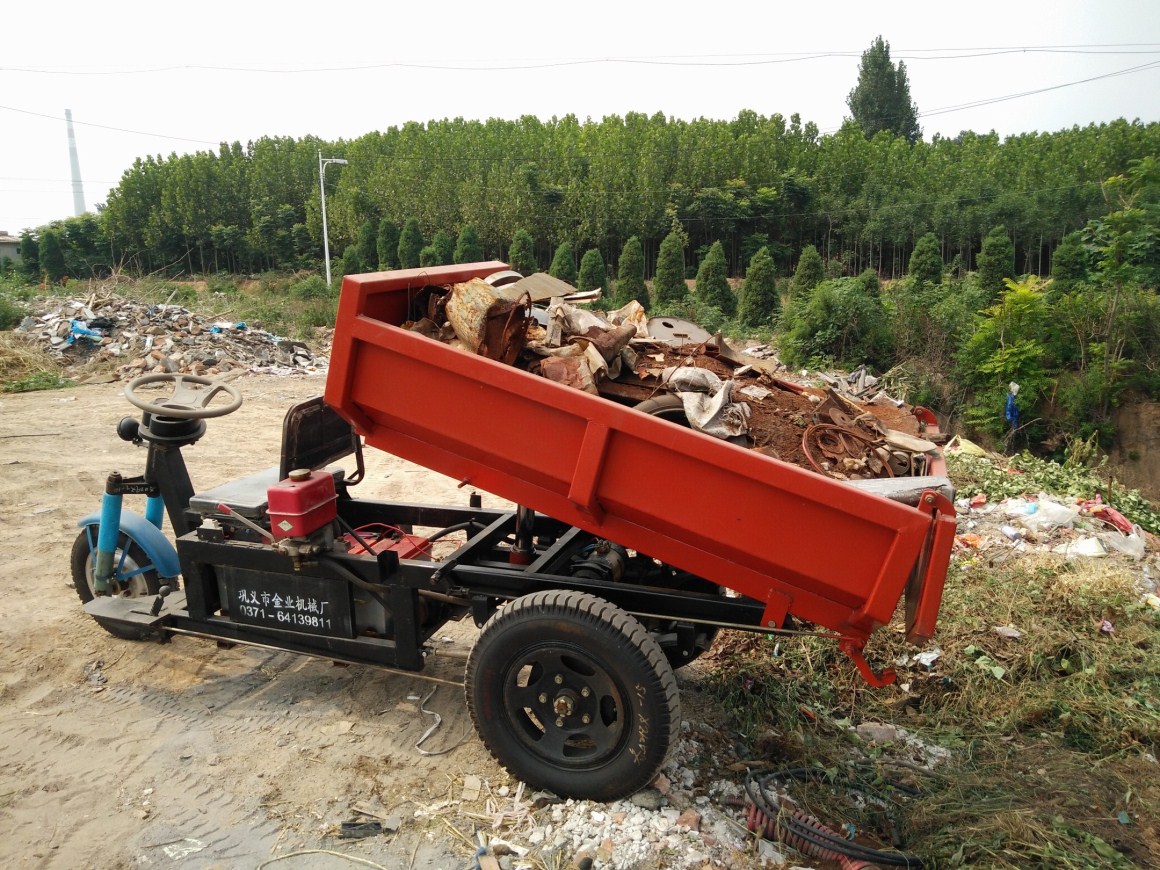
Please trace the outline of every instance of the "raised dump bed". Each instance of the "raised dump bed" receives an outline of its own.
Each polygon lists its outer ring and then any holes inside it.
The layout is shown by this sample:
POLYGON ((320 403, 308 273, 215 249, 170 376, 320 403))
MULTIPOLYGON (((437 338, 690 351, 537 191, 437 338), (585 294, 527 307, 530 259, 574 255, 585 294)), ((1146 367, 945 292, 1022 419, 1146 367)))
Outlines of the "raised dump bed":
POLYGON ((412 303, 425 287, 450 285, 508 268, 505 263, 491 262, 344 277, 325 400, 349 420, 370 445, 518 503, 764 603, 761 626, 781 627, 789 614, 833 630, 867 678, 877 682, 859 652, 871 632, 888 622, 906 591, 908 639, 920 643, 933 634, 955 529, 952 490, 944 478, 915 478, 863 488, 840 482, 442 343, 401 327, 413 316, 412 303))

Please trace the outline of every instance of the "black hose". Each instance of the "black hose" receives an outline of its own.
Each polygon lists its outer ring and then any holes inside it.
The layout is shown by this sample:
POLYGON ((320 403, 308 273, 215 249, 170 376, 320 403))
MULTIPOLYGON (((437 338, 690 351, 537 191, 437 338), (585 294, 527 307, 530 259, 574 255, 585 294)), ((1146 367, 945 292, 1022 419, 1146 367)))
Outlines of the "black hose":
POLYGON ((432 543, 444 537, 457 531, 464 530, 474 527, 481 527, 483 525, 474 520, 470 520, 446 527, 425 538, 428 543, 432 543))
MULTIPOLYGON (((767 786, 779 778, 807 779, 823 777, 832 782, 832 777, 817 769, 793 768, 756 777, 751 773, 746 776, 745 789, 748 800, 773 824, 779 838, 791 842, 798 840, 812 845, 820 850, 882 865, 920 869, 926 866, 924 859, 916 856, 864 846, 827 831, 821 822, 800 813, 782 812, 776 796, 767 786)), ((907 786, 903 786, 904 791, 916 791, 907 786)), ((828 857, 820 854, 814 857, 828 857)), ((897 787, 903 784, 890 784, 897 787)))
POLYGON ((359 577, 352 571, 336 559, 325 556, 320 556, 319 563, 324 563, 348 582, 372 596, 384 609, 386 613, 391 614, 390 607, 378 588, 359 577))

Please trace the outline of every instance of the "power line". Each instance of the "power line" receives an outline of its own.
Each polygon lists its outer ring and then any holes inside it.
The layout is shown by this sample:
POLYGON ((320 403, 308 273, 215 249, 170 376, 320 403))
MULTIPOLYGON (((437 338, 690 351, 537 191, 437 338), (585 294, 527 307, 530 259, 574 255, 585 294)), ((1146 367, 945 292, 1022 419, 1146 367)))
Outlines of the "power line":
MULTIPOLYGON (((143 136, 217 146, 222 143, 179 136, 122 128, 91 122, 87 122, 74 119, 74 124, 78 125, 143 136)), ((9 106, 0 105, 0 109, 27 115, 43 118, 64 123, 62 118, 57 116, 9 106)))
MULTIPOLYGON (((71 179, 56 177, 31 177, 9 176, 0 176, 0 181, 17 181, 44 182, 68 184, 72 183, 71 179)), ((97 179, 91 179, 85 178, 86 183, 103 184, 118 184, 120 179, 114 181, 97 179)))
MULTIPOLYGON (((1147 63, 1079 80, 1048 86, 1042 88, 1011 94, 981 99, 976 101, 925 111, 917 112, 917 118, 925 118, 953 112, 985 106, 1101 80, 1160 68, 1160 61, 1152 61, 1147 63)), ((841 126, 818 131, 821 134, 832 133, 841 130, 841 126)))
MULTIPOLYGON (((467 59, 458 64, 393 61, 343 66, 273 68, 269 67, 188 64, 112 69, 56 67, 41 68, 0 66, 0 71, 45 75, 94 76, 144 75, 171 72, 223 72, 270 75, 293 75, 397 69, 436 71, 500 72, 615 64, 625 65, 707 67, 742 67, 805 62, 829 58, 859 58, 865 51, 827 50, 828 51, 733 54, 611 56, 529 59, 521 64, 491 58, 467 59)), ((1160 54, 1160 43, 1125 43, 1121 44, 1034 45, 924 49, 901 49, 892 54, 896 60, 960 60, 1014 54, 1048 53, 1053 54, 1099 55, 1160 54)))
POLYGON ((1156 68, 1160 68, 1160 61, 1154 61, 1149 63, 1079 80, 1027 91, 933 110, 926 112, 919 113, 919 117, 929 117, 970 108, 974 108, 1069 87, 1156 68))

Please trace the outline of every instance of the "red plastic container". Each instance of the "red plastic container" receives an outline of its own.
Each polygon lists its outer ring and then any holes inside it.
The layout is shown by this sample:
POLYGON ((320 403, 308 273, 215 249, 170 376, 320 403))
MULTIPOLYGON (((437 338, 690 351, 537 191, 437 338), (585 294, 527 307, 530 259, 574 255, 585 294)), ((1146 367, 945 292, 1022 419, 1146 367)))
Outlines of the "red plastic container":
POLYGON ((267 492, 268 510, 272 532, 276 538, 304 537, 335 519, 337 497, 333 475, 325 471, 311 471, 303 469, 290 472, 287 478, 268 488, 267 492))

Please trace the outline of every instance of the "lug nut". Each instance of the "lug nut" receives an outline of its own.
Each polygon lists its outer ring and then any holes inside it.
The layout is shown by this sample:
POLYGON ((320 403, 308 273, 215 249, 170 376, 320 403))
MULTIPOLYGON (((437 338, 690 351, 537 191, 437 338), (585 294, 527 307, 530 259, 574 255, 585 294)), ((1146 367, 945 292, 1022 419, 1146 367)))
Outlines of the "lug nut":
POLYGON ((582 723, 586 725, 591 723, 591 718, 588 714, 584 714, 581 719, 582 723))
POLYGON ((555 721, 556 726, 562 728, 564 725, 564 719, 562 718, 557 718, 555 721))
POLYGON ((563 676, 558 674, 554 676, 554 680, 555 684, 560 685, 563 683, 563 676))
POLYGON ((587 687, 583 687, 581 690, 581 695, 584 697, 589 697, 591 693, 590 689, 587 687))
POLYGON ((541 693, 538 697, 539 702, 543 704, 548 702, 548 697, 545 693, 541 693))

